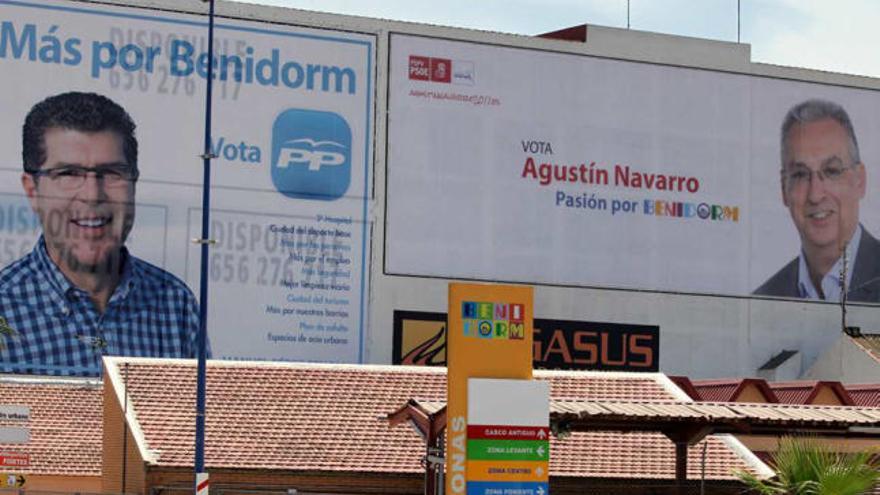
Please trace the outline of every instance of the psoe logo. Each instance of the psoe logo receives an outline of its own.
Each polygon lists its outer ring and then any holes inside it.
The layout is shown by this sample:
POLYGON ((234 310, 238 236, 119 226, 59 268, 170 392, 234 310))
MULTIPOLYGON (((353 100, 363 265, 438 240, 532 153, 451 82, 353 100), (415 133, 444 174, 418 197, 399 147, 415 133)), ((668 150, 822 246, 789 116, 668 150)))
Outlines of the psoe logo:
POLYGON ((455 60, 446 58, 430 57, 415 55, 409 55, 409 80, 430 81, 436 83, 448 83, 473 86, 475 83, 475 67, 473 61, 455 60))
POLYGON ((274 122, 272 136, 272 181, 277 190, 287 197, 331 201, 343 197, 351 183, 351 129, 343 117, 332 112, 291 108, 281 113, 274 122))
POLYGON ((431 66, 431 59, 428 57, 413 55, 409 55, 409 79, 416 80, 423 80, 425 81, 430 80, 431 66))

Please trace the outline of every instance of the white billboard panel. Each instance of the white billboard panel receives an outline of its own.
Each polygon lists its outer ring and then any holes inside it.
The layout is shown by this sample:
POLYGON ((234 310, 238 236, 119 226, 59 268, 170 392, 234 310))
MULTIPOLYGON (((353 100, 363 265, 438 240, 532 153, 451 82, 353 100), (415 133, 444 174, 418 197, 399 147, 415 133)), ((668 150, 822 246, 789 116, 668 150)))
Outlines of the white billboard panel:
MULTIPOLYGON (((35 373, 98 374, 101 355, 194 357, 194 329, 198 327, 199 246, 191 241, 200 238, 208 20, 202 16, 56 0, 52 1, 1 1, 0 64, 0 145, 0 322, 7 333, 0 361, 5 370, 35 373), (138 145, 134 153, 107 112, 114 102, 132 118, 138 145), (30 113, 37 139, 23 158, 22 125, 30 113), (21 174, 32 154, 30 172, 21 174), (101 136, 112 136, 98 148, 101 136)), ((208 329, 213 358, 362 362, 369 252, 367 219, 371 177, 375 42, 373 36, 283 25, 220 19, 216 23, 212 150, 211 246, 209 260, 208 329)))
POLYGON ((871 235, 880 232, 878 179, 872 168, 879 163, 880 99, 875 91, 576 55, 394 34, 390 50, 386 270, 389 274, 720 295, 839 299, 834 288, 842 263, 834 264, 849 240, 847 285, 851 302, 880 303, 880 266, 875 255, 880 247, 871 235), (781 126, 788 112, 808 99, 786 134, 789 150, 784 162, 780 159, 781 126), (835 110, 842 108, 851 121, 861 158, 855 155, 835 110), (826 122, 837 135, 822 147, 816 146, 817 127, 826 122), (800 257, 805 267, 798 277, 800 257))

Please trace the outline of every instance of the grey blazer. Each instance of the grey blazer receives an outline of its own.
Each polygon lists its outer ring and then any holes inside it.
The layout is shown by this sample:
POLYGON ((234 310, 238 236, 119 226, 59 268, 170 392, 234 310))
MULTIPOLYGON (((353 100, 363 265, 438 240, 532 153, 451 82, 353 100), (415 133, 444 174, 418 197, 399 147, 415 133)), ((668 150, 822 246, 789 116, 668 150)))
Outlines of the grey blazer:
MULTIPOLYGON (((880 242, 875 238, 863 227, 861 240, 857 251, 853 274, 848 288, 847 297, 849 301, 858 302, 880 302, 880 242)), ((798 258, 795 258, 754 291, 753 294, 758 295, 797 298, 801 298, 798 288, 798 258)))

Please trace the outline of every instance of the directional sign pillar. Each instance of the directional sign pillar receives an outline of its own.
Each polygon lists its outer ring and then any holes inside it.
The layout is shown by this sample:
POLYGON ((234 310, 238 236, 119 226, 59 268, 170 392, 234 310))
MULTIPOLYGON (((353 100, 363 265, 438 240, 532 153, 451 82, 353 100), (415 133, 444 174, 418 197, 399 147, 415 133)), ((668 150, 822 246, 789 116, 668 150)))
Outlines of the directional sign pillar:
POLYGON ((532 376, 533 318, 533 291, 531 287, 452 283, 449 287, 449 297, 447 350, 448 376, 447 404, 446 495, 494 494, 513 495, 547 495, 546 438, 539 439, 538 434, 546 437, 549 414, 549 406, 546 396, 541 407, 530 397, 534 390, 511 392, 503 382, 534 384, 532 376), (534 411, 541 408, 542 423, 532 415, 501 416, 479 413, 488 408, 534 411), (470 384, 471 379, 500 379, 488 385, 485 398, 494 397, 482 406, 471 401, 484 395, 480 384, 470 384), (491 490, 493 483, 510 483, 511 492, 491 490), (501 395, 514 400, 513 404, 503 406, 501 395), (468 390, 473 386, 478 387, 479 391, 468 390), (522 438, 530 433, 536 437, 522 438), (471 426, 484 428, 474 431, 471 426), (507 426, 513 426, 508 435, 507 426), (503 435, 498 428, 505 428, 503 435))

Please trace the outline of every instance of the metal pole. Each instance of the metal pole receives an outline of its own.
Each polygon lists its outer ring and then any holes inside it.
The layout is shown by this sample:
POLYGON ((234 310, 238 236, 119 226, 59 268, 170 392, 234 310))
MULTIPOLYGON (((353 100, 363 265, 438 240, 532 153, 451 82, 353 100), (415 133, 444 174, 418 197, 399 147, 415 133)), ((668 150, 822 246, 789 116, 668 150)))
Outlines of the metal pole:
POLYGON ((741 43, 741 0, 737 0, 737 43, 741 43))
POLYGON ((627 8, 627 29, 630 29, 631 25, 630 8, 630 6, 631 0, 627 0, 627 4, 626 2, 627 8))
POLYGON ((129 363, 124 363, 123 387, 124 389, 123 421, 122 458, 121 485, 121 492, 125 494, 126 490, 127 447, 127 407, 128 397, 127 382, 129 366, 129 363))
POLYGON ((847 248, 848 242, 843 244, 842 253, 842 265, 839 277, 839 282, 841 289, 840 303, 841 309, 841 329, 843 333, 847 332, 847 325, 846 316, 847 310, 846 306, 847 302, 847 289, 848 291, 847 282, 847 248))
POLYGON ((208 31, 208 76, 206 82, 204 147, 203 156, 203 183, 202 224, 200 244, 201 250, 200 283, 200 321, 198 337, 197 399, 196 410, 195 467, 195 474, 204 472, 205 416, 206 388, 207 330, 208 286, 208 262, 211 161, 213 157, 211 153, 211 122, 212 100, 212 86, 214 58, 213 49, 214 15, 215 0, 208 0, 209 4, 208 31))
POLYGON ((706 466, 707 450, 708 445, 708 441, 704 439, 703 444, 701 463, 701 474, 700 491, 700 495, 705 495, 706 466))

